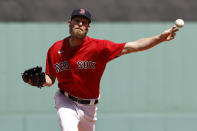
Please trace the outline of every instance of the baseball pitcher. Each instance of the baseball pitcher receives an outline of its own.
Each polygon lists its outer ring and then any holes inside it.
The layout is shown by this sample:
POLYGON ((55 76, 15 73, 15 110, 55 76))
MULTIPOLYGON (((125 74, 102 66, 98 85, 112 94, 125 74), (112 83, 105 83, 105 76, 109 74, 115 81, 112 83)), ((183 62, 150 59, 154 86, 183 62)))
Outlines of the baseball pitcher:
POLYGON ((137 40, 133 42, 117 43, 107 40, 103 40, 91 38, 87 36, 88 31, 90 28, 91 20, 91 16, 90 12, 85 9, 78 9, 73 11, 69 20, 68 23, 70 35, 65 38, 54 43, 49 49, 47 54, 46 63, 46 73, 42 72, 42 67, 36 67, 25 71, 22 76, 23 80, 27 83, 33 86, 41 87, 46 86, 50 87, 55 82, 56 78, 58 82, 58 90, 55 96, 55 103, 60 124, 62 131, 94 131, 95 127, 97 108, 99 101, 99 91, 100 81, 107 63, 114 59, 123 55, 136 52, 145 50, 155 46, 162 42, 167 41, 174 39, 175 33, 179 30, 174 26, 160 34, 149 38, 144 38, 137 40))

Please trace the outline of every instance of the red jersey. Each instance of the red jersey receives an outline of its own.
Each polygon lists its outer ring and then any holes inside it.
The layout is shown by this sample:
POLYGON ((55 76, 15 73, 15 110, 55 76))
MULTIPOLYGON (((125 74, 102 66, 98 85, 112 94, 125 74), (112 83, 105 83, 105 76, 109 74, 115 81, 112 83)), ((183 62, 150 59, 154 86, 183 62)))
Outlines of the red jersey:
POLYGON ((107 63, 108 62, 116 57, 122 50, 125 44, 126 43, 117 44, 113 42, 107 40, 103 40, 95 39, 88 37, 86 37, 85 41, 80 45, 76 47, 71 47, 69 43, 69 36, 63 40, 58 41, 50 47, 47 54, 46 69, 46 73, 47 75, 56 77, 58 80, 58 86, 61 90, 65 91, 70 94, 79 98, 89 99, 98 98, 99 96, 99 91, 100 81, 105 68, 107 63))

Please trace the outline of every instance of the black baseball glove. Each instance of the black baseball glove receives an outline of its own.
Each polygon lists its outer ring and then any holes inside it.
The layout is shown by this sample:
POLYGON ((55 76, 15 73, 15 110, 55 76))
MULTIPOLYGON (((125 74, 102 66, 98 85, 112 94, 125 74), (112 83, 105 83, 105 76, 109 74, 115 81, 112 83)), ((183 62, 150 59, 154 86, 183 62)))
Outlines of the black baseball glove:
POLYGON ((45 80, 45 74, 46 73, 42 72, 42 67, 37 66, 37 67, 32 68, 24 71, 24 73, 22 73, 22 77, 23 81, 33 86, 37 86, 39 88, 43 87, 43 85, 46 81, 45 80))

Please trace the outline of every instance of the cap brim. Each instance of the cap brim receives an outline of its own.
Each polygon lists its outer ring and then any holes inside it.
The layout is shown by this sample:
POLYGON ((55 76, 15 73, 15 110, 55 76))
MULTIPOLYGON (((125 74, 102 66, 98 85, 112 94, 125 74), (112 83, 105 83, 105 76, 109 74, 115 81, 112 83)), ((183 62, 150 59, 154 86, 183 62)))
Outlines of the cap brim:
POLYGON ((71 20, 76 17, 81 17, 86 18, 89 22, 90 24, 91 22, 91 21, 87 16, 81 15, 73 15, 72 17, 71 15, 71 20))

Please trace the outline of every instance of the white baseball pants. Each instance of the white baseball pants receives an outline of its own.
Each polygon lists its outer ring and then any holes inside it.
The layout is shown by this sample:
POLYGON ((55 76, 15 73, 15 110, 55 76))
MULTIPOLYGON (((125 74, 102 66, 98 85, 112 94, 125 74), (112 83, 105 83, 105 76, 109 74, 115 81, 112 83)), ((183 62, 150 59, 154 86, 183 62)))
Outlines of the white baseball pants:
POLYGON ((60 124, 62 131, 95 131, 95 123, 97 119, 96 115, 97 109, 97 104, 93 105, 87 105, 79 104, 70 99, 69 98, 58 91, 57 90, 55 97, 55 106, 56 104, 57 113, 60 124))

